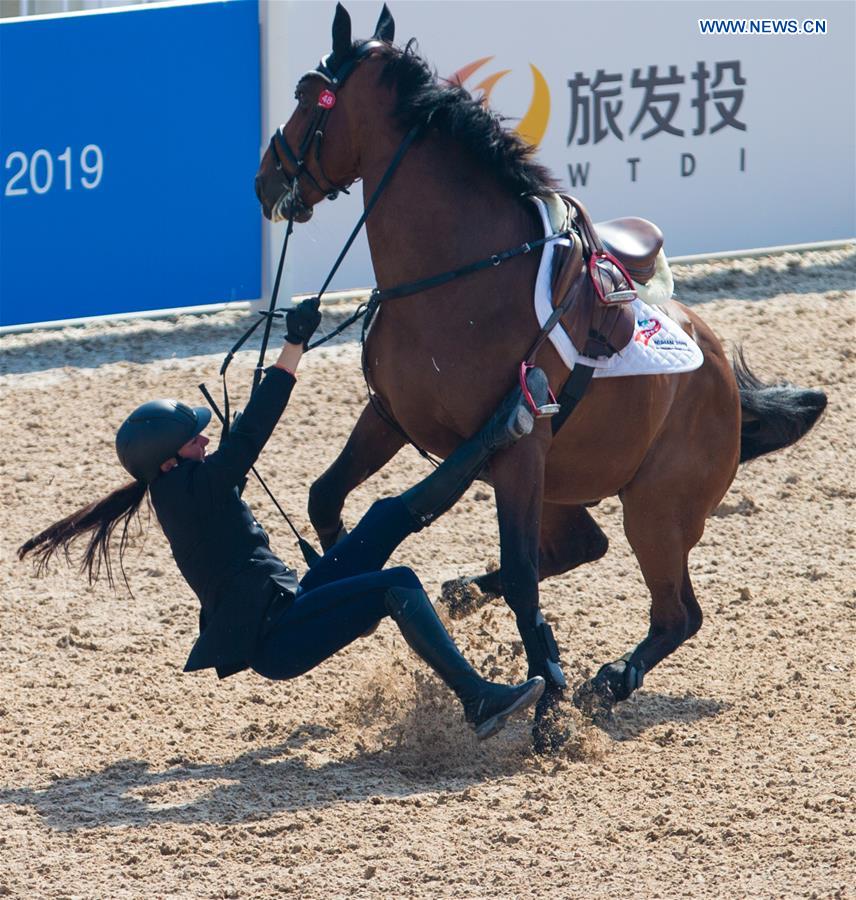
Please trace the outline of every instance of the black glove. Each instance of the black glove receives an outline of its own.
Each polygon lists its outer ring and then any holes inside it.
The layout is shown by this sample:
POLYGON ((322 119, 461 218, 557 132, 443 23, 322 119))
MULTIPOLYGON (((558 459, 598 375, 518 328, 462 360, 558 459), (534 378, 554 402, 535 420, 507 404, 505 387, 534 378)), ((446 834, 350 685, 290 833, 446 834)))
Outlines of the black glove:
POLYGON ((322 315, 319 309, 321 301, 316 297, 304 300, 287 312, 285 318, 287 330, 285 339, 288 343, 301 345, 305 346, 321 322, 322 315))

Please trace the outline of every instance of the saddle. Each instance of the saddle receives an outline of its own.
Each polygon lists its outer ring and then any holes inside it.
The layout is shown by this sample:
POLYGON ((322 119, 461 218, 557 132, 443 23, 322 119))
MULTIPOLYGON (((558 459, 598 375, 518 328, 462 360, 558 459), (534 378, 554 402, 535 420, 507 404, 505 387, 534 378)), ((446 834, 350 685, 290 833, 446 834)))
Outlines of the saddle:
POLYGON ((657 256, 663 245, 663 234, 655 224, 645 219, 634 217, 625 217, 594 224, 594 228, 605 248, 620 260, 635 283, 647 284, 655 272, 657 256))
POLYGON ((563 307, 561 322, 578 352, 589 358, 608 358, 623 349, 632 340, 635 330, 635 314, 630 304, 636 297, 633 281, 644 284, 654 275, 657 257, 663 245, 663 235, 656 225, 641 218, 624 218, 593 224, 584 206, 576 198, 557 194, 547 203, 552 221, 562 220, 559 230, 571 230, 571 246, 556 244, 553 254, 551 288, 553 308, 563 307))

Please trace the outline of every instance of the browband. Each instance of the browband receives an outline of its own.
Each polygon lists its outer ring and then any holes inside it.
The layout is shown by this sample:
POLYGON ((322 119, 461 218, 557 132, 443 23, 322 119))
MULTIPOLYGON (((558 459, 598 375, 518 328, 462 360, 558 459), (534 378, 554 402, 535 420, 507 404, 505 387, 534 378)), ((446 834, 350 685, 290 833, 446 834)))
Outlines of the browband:
POLYGON ((335 85, 341 85, 355 66, 374 50, 385 46, 384 41, 370 40, 364 42, 354 49, 340 66, 335 66, 335 54, 331 52, 322 58, 315 70, 306 72, 303 77, 318 75, 330 84, 335 85))

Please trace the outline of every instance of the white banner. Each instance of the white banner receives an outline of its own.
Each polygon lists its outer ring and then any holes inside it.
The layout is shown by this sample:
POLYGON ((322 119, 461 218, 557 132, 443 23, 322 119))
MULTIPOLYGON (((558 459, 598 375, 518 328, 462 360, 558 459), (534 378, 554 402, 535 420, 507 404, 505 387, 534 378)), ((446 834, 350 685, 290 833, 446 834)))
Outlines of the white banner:
MULTIPOLYGON (((843 0, 807 3, 721 2, 440 2, 389 0, 399 46, 416 36, 421 54, 445 78, 457 73, 474 96, 483 96, 538 147, 538 157, 589 210, 595 220, 635 214, 655 221, 665 233, 667 254, 678 255, 847 238, 856 234, 856 147, 856 73, 853 44, 855 4, 843 0)), ((263 4, 263 83, 265 134, 291 116, 296 79, 329 51, 334 2, 280 2, 263 4)), ((320 204, 311 222, 296 228, 285 293, 316 291, 363 208, 360 189, 351 196, 320 204)), ((333 289, 374 284, 367 245, 361 237, 334 282, 333 289)), ((370 37, 381 8, 381 2, 349 2, 354 38, 370 37)), ((284 226, 268 229, 268 269, 271 280, 284 226)))

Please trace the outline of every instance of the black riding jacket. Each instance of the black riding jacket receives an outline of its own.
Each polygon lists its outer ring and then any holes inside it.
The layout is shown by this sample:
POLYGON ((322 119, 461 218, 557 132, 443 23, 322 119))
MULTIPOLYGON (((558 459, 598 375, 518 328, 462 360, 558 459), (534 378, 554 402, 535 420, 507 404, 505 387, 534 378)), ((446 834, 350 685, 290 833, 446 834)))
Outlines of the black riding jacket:
POLYGON ((285 409, 296 379, 282 368, 270 367, 243 413, 216 451, 202 461, 181 459, 178 465, 157 477, 150 486, 151 499, 160 524, 168 540, 178 568, 201 602, 200 633, 185 666, 185 672, 214 666, 222 679, 247 667, 273 599, 289 600, 297 593, 297 575, 271 552, 267 535, 239 494, 243 483, 285 409))

